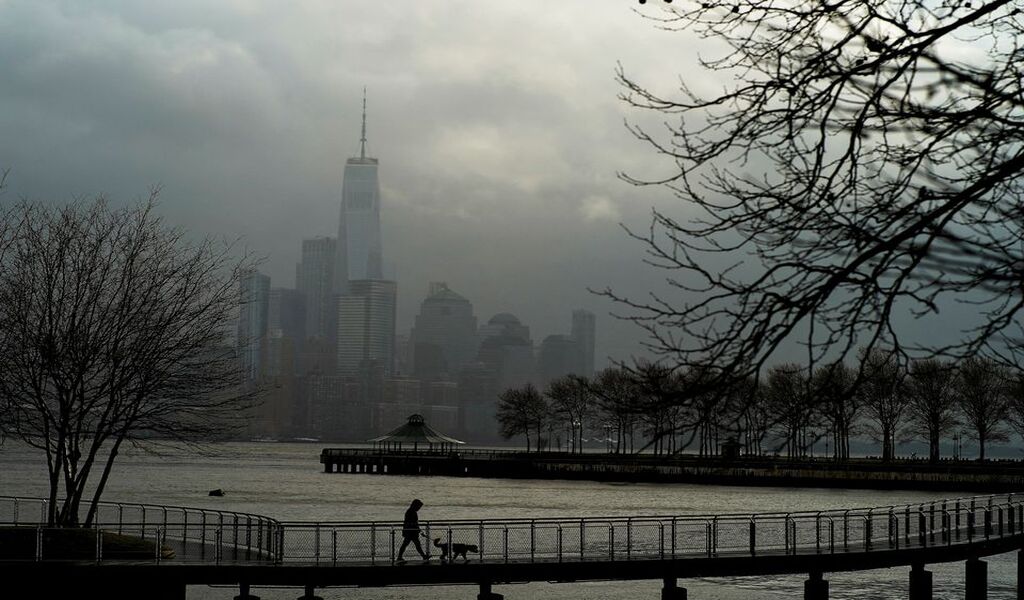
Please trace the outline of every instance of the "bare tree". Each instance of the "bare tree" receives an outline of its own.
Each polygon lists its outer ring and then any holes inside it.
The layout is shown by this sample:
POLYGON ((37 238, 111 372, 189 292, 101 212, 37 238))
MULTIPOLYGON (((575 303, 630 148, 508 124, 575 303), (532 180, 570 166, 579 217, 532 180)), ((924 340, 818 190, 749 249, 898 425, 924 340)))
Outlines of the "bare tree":
POLYGON ((751 377, 737 385, 733 390, 736 397, 734 404, 740 411, 739 421, 741 425, 742 442, 745 454, 762 455, 764 451, 763 444, 772 426, 772 409, 764 392, 764 387, 751 377))
POLYGON ((594 396, 590 382, 582 377, 571 374, 551 381, 544 392, 548 398, 550 411, 557 417, 569 424, 571 438, 569 446, 571 452, 582 452, 582 443, 585 424, 589 423, 594 410, 594 396))
POLYGON ((679 449, 680 435, 692 430, 692 401, 686 394, 686 377, 669 366, 641 358, 630 368, 638 400, 638 412, 644 435, 649 441, 648 446, 653 448, 655 454, 673 454, 679 449))
POLYGON ((868 432, 873 438, 882 443, 882 461, 890 461, 895 457, 896 437, 904 418, 904 413, 909 403, 903 384, 906 374, 895 352, 876 349, 862 352, 860 371, 861 383, 856 389, 869 422, 868 432))
POLYGON ((971 435, 979 444, 979 460, 985 461, 986 443, 990 441, 1004 441, 1008 439, 1005 427, 1007 416, 1008 379, 1004 369, 990 360, 972 357, 963 361, 959 366, 958 391, 959 400, 965 423, 969 428, 971 435))
POLYGON ((524 435, 526 439, 526 449, 530 449, 531 432, 535 433, 536 449, 540 452, 542 445, 541 434, 547 421, 548 413, 548 407, 539 391, 532 384, 528 383, 521 387, 509 389, 499 395, 499 399, 496 416, 500 426, 500 433, 506 440, 518 435, 524 435))
POLYGON ((688 205, 689 221, 655 210, 649 230, 632 233, 648 250, 647 262, 670 272, 670 284, 686 296, 642 300, 605 292, 634 309, 633 319, 650 332, 652 349, 684 365, 713 368, 721 380, 738 380, 762 370, 780 346, 801 337, 814 363, 842 361, 863 346, 870 350, 882 343, 919 355, 969 356, 984 348, 1010 361, 1019 348, 1024 270, 1024 81, 1019 76, 1024 57, 1024 26, 1018 1, 932 2, 925 0, 736 0, 729 3, 683 0, 657 18, 659 27, 692 31, 722 53, 701 59, 702 72, 686 73, 676 94, 618 71, 626 103, 671 119, 664 134, 635 124, 631 130, 673 166, 660 178, 623 177, 636 185, 665 185, 688 205), (937 316, 940 308, 962 300, 984 305, 960 336, 928 346, 907 338, 900 319, 937 316))
POLYGON ((1007 418, 1008 422, 1018 434, 1024 436, 1024 371, 1020 370, 1013 370, 1007 374, 1006 397, 1007 407, 1007 418))
POLYGON ((9 402, 11 434, 46 453, 49 487, 48 524, 62 526, 77 525, 82 501, 90 503, 85 523, 90 525, 123 443, 139 444, 153 438, 194 443, 208 441, 235 430, 254 396, 240 388, 239 363, 224 334, 240 304, 236 275, 247 263, 234 257, 232 247, 210 241, 190 242, 183 231, 167 227, 154 212, 155 195, 137 208, 112 209, 102 200, 54 208, 22 202, 7 216, 7 248, 0 258, 0 393, 9 402), (98 470, 98 482, 90 477, 98 470))
POLYGON ((838 462, 847 461, 850 455, 850 438, 855 431, 855 427, 861 408, 858 397, 854 392, 855 374, 843 362, 830 365, 823 365, 815 371, 812 380, 813 404, 826 421, 833 440, 833 459, 838 462))
POLYGON ((957 414, 958 406, 957 385, 957 374, 953 364, 934 359, 924 359, 911 362, 906 391, 909 399, 908 414, 909 427, 916 435, 922 435, 929 442, 929 460, 934 463, 940 460, 940 440, 943 435, 953 430, 958 425, 957 414))
POLYGON ((597 399, 598 418, 614 429, 616 437, 615 453, 625 453, 627 448, 632 452, 634 448, 634 437, 638 412, 638 401, 639 397, 635 379, 627 370, 617 367, 610 367, 597 374, 592 383, 592 389, 597 399))
POLYGON ((789 458, 803 457, 808 446, 806 436, 813 409, 808 399, 808 388, 803 366, 793 363, 773 366, 768 372, 766 383, 763 392, 765 396, 780 438, 789 458))

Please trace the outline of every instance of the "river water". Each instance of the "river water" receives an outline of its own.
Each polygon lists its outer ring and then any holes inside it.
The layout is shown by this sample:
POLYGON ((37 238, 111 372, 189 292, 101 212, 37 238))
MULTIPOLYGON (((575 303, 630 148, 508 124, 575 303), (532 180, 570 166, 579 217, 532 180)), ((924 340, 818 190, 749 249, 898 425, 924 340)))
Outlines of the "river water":
MULTIPOLYGON (((282 520, 400 520, 412 497, 424 500, 421 519, 596 516, 643 514, 699 514, 815 510, 897 504, 965 494, 927 492, 712 486, 680 484, 624 484, 591 482, 324 474, 318 462, 320 445, 273 443, 235 443, 218 445, 205 454, 177 447, 163 448, 158 455, 132 449, 117 460, 104 500, 188 506, 258 513, 282 520), (208 497, 209 489, 223 488, 225 497, 208 497)), ((660 581, 635 582, 534 584, 495 586, 508 600, 541 599, 655 600, 660 597, 660 581)), ((731 600, 800 598, 805 576, 680 580, 692 600, 731 600)), ((854 573, 829 573, 831 599, 907 598, 907 567, 854 573)), ((46 496, 45 469, 39 453, 9 442, 0 448, 0 495, 46 496)), ((330 589, 317 591, 324 599, 381 600, 469 600, 477 596, 475 586, 368 589, 330 589)), ((989 598, 1015 598, 1016 556, 1009 554, 989 558, 989 598)), ((963 564, 933 565, 935 598, 963 598, 963 564)), ((238 589, 197 586, 188 589, 189 600, 229 600, 238 589)), ((301 589, 259 589, 253 593, 270 600, 301 597, 301 589)))

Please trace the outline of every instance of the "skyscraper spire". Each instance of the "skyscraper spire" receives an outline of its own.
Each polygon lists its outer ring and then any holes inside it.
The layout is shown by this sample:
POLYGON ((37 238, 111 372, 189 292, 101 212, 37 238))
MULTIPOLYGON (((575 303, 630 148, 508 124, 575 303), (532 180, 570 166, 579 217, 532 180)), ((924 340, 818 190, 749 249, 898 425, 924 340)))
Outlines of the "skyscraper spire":
POLYGON ((361 141, 361 147, 360 158, 365 160, 366 156, 365 152, 366 136, 366 88, 364 85, 363 96, 362 128, 361 141))

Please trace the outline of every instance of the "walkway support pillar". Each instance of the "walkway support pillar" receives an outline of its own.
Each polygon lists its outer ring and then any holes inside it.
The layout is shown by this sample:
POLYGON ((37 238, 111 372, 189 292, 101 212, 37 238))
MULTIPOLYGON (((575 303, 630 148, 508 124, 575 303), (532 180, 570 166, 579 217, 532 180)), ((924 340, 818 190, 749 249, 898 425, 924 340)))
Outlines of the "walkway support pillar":
POLYGON ((489 582, 480 582, 480 591, 477 597, 477 600, 503 600, 503 595, 492 592, 492 584, 489 582))
POLYGON ((661 600, 687 600, 687 592, 686 588, 677 587, 677 578, 673 577, 666 577, 664 580, 664 585, 661 592, 661 600))
POLYGON ((804 584, 804 600, 828 600, 829 596, 829 588, 828 581, 824 580, 821 572, 812 572, 804 584))
POLYGON ((239 595, 234 596, 233 600, 260 600, 258 596, 250 595, 250 585, 247 583, 240 583, 239 588, 239 595))
POLYGON ((966 562, 965 571, 965 600, 987 600, 987 563, 976 558, 971 558, 966 562))
POLYGON ((909 596, 910 600, 932 600, 933 577, 932 572, 925 570, 923 564, 914 564, 910 573, 909 584, 909 596))
MULTIPOLYGON (((1024 550, 1019 550, 1017 556, 1017 600, 1024 600, 1024 550)), ((1013 514, 1011 510, 1011 514, 1013 514)))
POLYGON ((320 597, 315 595, 315 586, 308 584, 304 586, 304 595, 299 597, 297 600, 324 600, 320 597))

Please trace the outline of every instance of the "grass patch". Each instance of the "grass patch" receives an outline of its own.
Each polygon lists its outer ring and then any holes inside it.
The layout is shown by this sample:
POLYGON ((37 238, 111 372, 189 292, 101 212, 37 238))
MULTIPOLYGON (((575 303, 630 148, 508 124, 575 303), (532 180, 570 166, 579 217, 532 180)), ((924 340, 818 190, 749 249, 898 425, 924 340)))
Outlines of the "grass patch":
MULTIPOLYGON (((42 560, 95 560, 97 552, 97 535, 95 529, 68 528, 43 529, 42 538, 42 560)), ((157 554, 155 542, 137 537, 102 530, 102 559, 107 560, 153 560, 157 554)), ((37 529, 33 527, 0 527, 0 560, 35 560, 37 553, 37 529)), ((164 544, 161 548, 161 558, 166 559, 175 557, 175 551, 164 544)))

